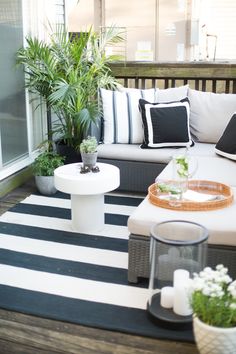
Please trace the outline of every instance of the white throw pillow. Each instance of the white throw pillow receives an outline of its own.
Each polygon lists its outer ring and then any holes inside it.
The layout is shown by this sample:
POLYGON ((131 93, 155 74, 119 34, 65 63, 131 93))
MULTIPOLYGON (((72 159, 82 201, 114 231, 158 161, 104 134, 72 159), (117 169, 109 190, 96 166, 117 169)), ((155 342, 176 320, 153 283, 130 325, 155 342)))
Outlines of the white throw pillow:
POLYGON ((186 85, 178 87, 165 89, 158 89, 157 87, 155 94, 155 102, 162 103, 166 103, 174 101, 179 101, 186 98, 188 94, 188 90, 189 86, 187 85, 186 85))
POLYGON ((236 110, 236 94, 217 94, 209 92, 205 92, 189 89, 188 93, 188 97, 190 102, 190 128, 191 132, 196 140, 200 142, 217 143, 224 130, 233 114, 236 110))
POLYGON ((125 89, 121 91, 115 91, 103 89, 100 90, 103 108, 104 133, 103 143, 116 143, 141 144, 143 140, 143 131, 141 115, 139 109, 139 99, 142 98, 151 102, 154 102, 155 98, 155 89, 140 90, 138 89, 125 89))

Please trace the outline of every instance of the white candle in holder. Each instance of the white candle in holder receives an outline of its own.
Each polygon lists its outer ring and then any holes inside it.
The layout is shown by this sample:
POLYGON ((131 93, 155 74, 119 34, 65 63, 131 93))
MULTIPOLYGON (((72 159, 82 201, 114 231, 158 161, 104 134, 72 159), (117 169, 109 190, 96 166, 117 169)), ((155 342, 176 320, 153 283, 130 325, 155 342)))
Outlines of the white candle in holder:
POLYGON ((161 298, 160 303, 162 307, 167 308, 171 308, 173 307, 174 297, 174 289, 175 288, 168 286, 161 288, 161 298))
POLYGON ((174 287, 180 283, 181 284, 185 283, 189 278, 190 277, 190 273, 186 270, 182 269, 178 269, 174 271, 174 279, 173 281, 174 287))
POLYGON ((189 300, 190 294, 190 286, 192 279, 188 279, 181 283, 182 282, 180 282, 175 285, 174 290, 174 294, 173 311, 177 314, 183 316, 188 316, 192 314, 192 311, 189 300))

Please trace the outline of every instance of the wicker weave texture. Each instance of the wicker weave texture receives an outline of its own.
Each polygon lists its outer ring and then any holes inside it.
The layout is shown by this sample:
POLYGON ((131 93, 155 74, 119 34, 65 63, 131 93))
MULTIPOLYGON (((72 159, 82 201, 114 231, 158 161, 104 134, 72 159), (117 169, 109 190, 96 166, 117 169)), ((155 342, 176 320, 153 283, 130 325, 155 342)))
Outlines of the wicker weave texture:
POLYGON ((178 203, 171 203, 171 199, 163 199, 160 197, 164 193, 159 193, 157 188, 158 184, 154 183, 148 189, 148 194, 150 202, 155 205, 161 207, 174 210, 197 211, 205 211, 219 209, 224 208, 228 206, 232 203, 234 198, 232 189, 230 186, 217 182, 212 181, 196 180, 192 180, 188 182, 188 187, 189 189, 199 193, 215 195, 221 198, 203 202, 190 201, 186 200, 178 201, 178 203))
MULTIPOLYGON (((146 236, 136 235, 130 234, 129 239, 129 246, 128 275, 128 281, 131 283, 137 283, 139 278, 149 278, 150 262, 149 264, 150 250, 150 238, 146 236)), ((208 245, 208 259, 207 263, 210 267, 214 267, 218 264, 224 264, 229 270, 229 274, 234 280, 236 277, 236 247, 224 246, 212 245, 208 245)))

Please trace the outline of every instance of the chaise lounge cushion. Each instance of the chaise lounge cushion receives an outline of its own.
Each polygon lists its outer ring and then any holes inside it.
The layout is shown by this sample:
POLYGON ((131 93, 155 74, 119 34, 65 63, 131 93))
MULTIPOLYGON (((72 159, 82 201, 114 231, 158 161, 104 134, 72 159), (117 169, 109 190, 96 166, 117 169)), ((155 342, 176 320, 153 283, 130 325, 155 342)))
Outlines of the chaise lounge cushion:
POLYGON ((188 96, 190 103, 190 129, 196 141, 202 142, 213 143, 217 143, 225 128, 233 114, 236 110, 236 94, 217 94, 209 92, 203 92, 191 89, 189 89, 188 96))

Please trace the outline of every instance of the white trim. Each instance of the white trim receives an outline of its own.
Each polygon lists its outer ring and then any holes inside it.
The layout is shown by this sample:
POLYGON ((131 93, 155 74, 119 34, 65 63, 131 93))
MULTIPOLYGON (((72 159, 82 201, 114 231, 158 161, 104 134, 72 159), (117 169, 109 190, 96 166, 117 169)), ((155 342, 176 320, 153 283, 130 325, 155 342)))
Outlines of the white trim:
POLYGON ((219 155, 223 156, 224 157, 235 161, 236 159, 236 154, 233 154, 222 151, 216 148, 215 147, 215 152, 219 155))
POLYGON ((34 159, 38 156, 39 152, 38 151, 34 151, 30 156, 27 156, 20 158, 17 160, 8 165, 7 165, 0 170, 0 181, 1 181, 17 172, 33 163, 34 159))

